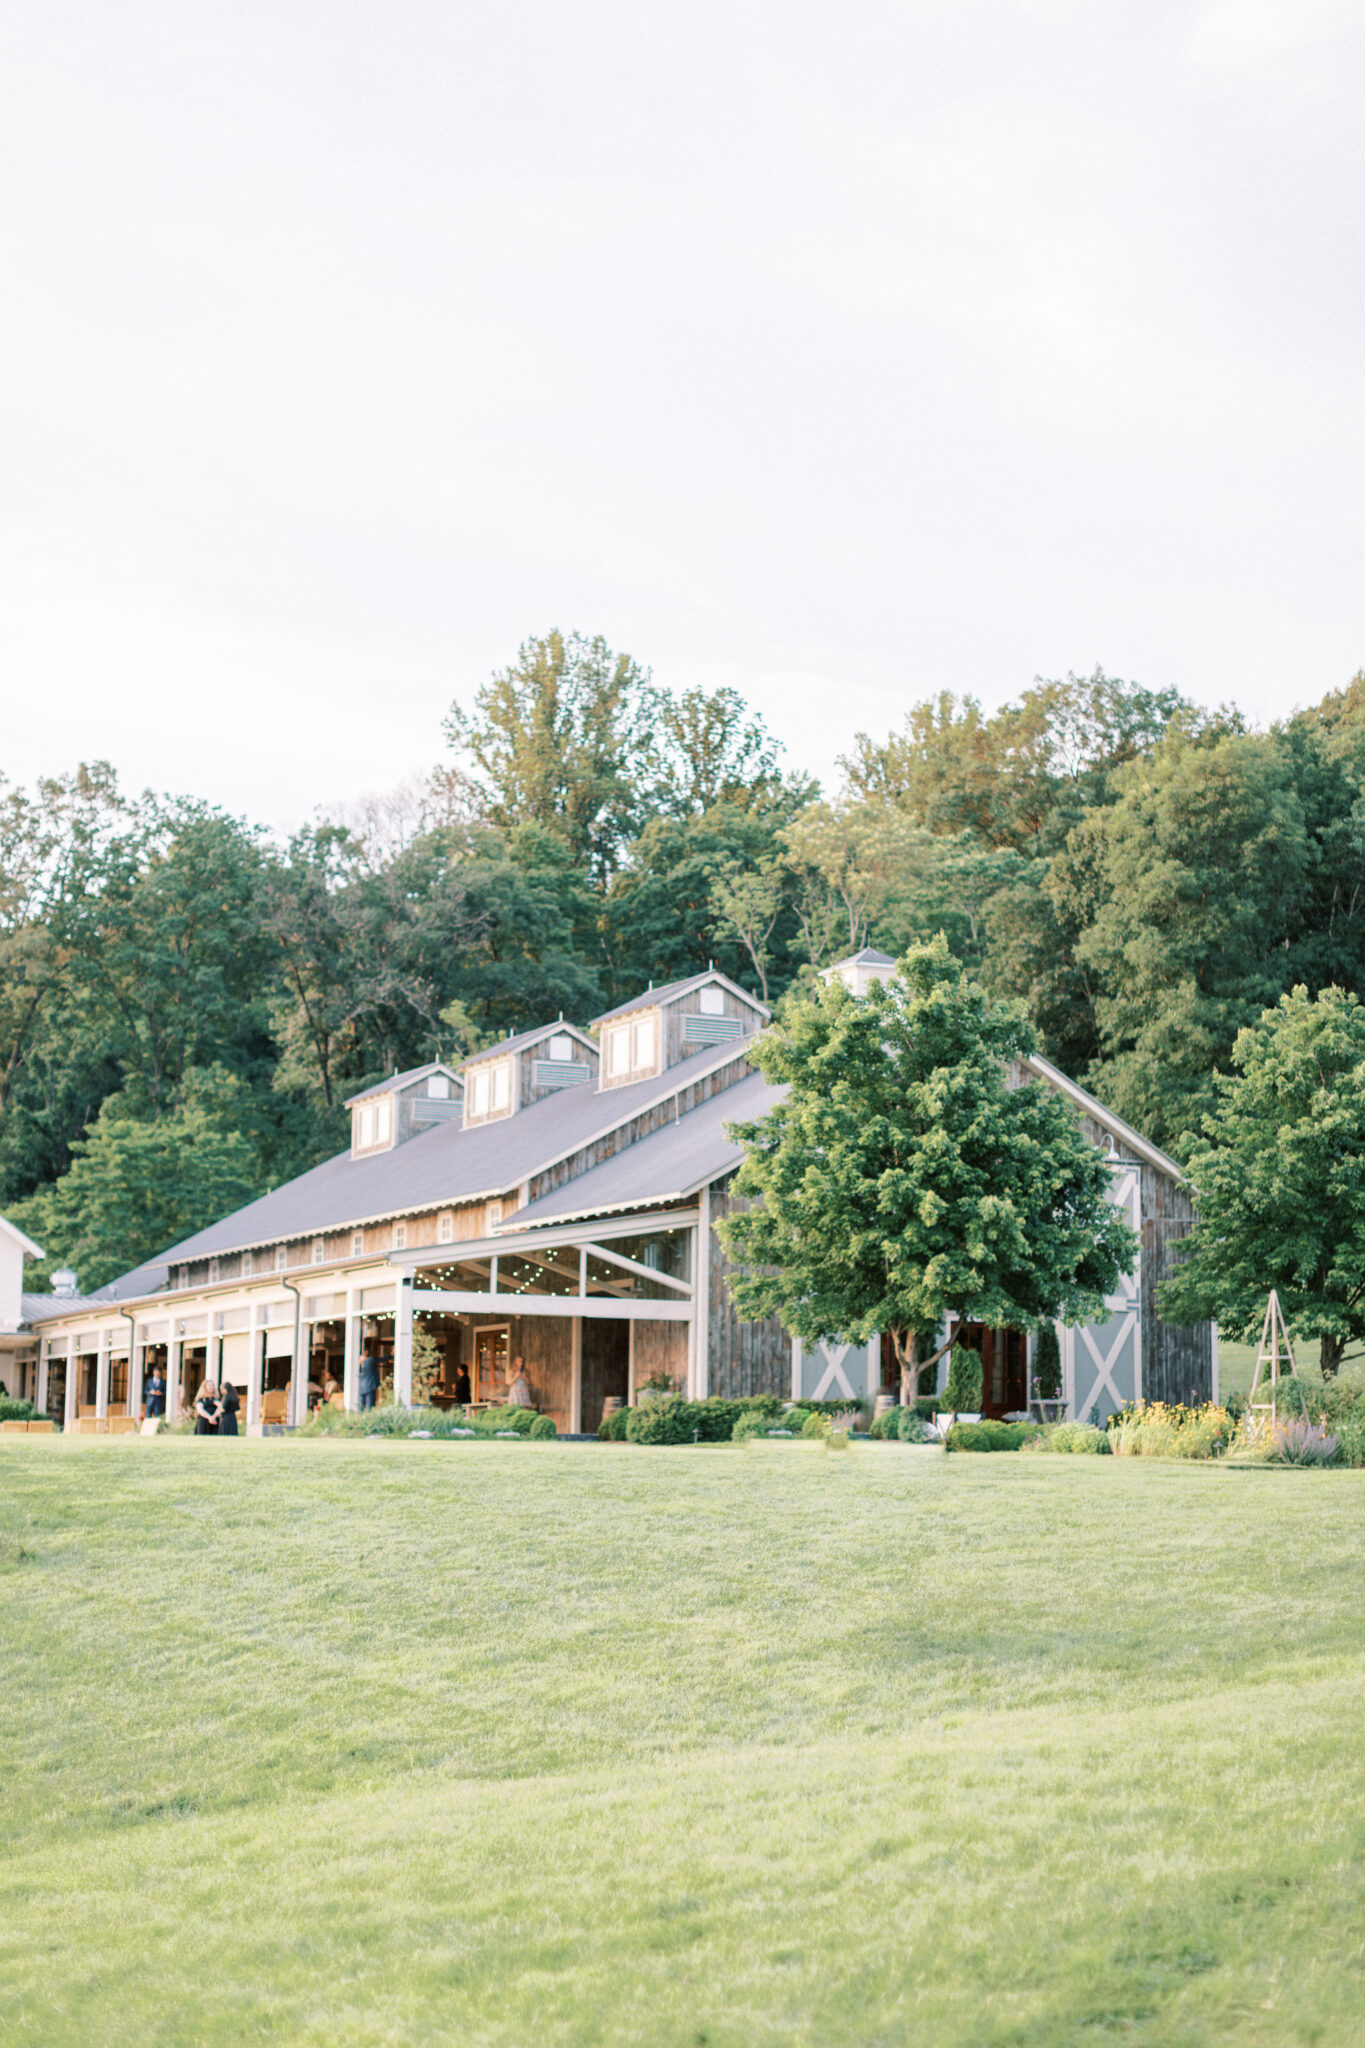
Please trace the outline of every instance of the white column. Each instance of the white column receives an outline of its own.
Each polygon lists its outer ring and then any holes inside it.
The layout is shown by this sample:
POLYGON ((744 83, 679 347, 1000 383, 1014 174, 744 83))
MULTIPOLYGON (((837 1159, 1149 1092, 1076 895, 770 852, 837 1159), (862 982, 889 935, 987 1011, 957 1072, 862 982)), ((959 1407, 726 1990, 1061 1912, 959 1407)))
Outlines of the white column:
POLYGON ((627 1405, 633 1406, 636 1402, 635 1362, 636 1338, 636 1320, 633 1315, 628 1322, 628 1382, 627 1405))
POLYGON ((1211 1345, 1212 1349, 1211 1362, 1212 1379, 1211 1384, 1211 1400, 1214 1405, 1219 1405, 1219 1335, 1218 1326, 1215 1321, 1211 1327, 1211 1345))
POLYGON ((866 1390, 868 1398, 874 1402, 881 1385, 881 1339, 879 1334, 868 1341, 867 1354, 866 1390))
POLYGON ((96 1418, 108 1419, 111 1354, 110 1332, 106 1329, 101 1329, 97 1336, 96 1418))
POLYGON ((141 1339, 138 1328, 134 1326, 130 1332, 128 1382, 128 1414, 135 1419, 140 1416, 143 1399, 143 1386, 145 1375, 145 1344, 141 1339))
POLYGON ((184 1354, 184 1338, 175 1334, 172 1322, 172 1337, 168 1345, 166 1409, 167 1425, 172 1425, 179 1420, 181 1409, 181 1388, 184 1354))
POLYGON ((569 1434, 576 1435, 582 1432, 582 1345, 583 1319, 581 1315, 573 1317, 571 1327, 571 1377, 569 1434))
POLYGON ((413 1301, 410 1281, 406 1277, 398 1284, 395 1316, 394 1375, 394 1402, 400 1406, 410 1406, 412 1395, 412 1357, 413 1301))
POLYGON ((77 1350, 77 1339, 71 1335, 68 1339, 63 1427, 69 1429, 76 1419, 79 1361, 77 1350))
POLYGON ((308 1421, 308 1384, 311 1359, 313 1319, 301 1317, 298 1326, 298 1338, 291 1370, 292 1421, 295 1426, 301 1426, 308 1421))
POLYGON ((48 1353, 49 1340, 45 1337, 40 1340, 36 1391, 34 1405, 39 1416, 46 1415, 48 1392, 48 1353))
POLYGON ((694 1397, 700 1401, 709 1397, 709 1310, 711 1255, 711 1193, 709 1185, 701 1190, 699 1220, 696 1230, 696 1254, 693 1273, 694 1339, 694 1397))
POLYGON ((359 1393, 358 1378, 361 1292, 357 1288, 347 1289, 344 1334, 343 1397, 345 1409, 359 1409, 359 1393))
POLYGON ((249 1429, 260 1423, 261 1391, 264 1367, 264 1330, 261 1324, 263 1306, 253 1300, 250 1311, 248 1346, 248 1380, 246 1406, 246 1424, 249 1429))

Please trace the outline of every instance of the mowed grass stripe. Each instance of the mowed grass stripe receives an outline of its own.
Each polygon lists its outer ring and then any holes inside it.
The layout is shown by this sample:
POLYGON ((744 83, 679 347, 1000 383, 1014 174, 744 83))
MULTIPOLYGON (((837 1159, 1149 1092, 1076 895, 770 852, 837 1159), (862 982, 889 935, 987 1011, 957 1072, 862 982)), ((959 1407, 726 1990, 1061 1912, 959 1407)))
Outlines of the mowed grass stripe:
POLYGON ((156 1443, 4 1448, 0 1521, 33 1557, 0 1575, 5 1673, 0 2025, 21 2041, 844 2041, 1343 2041, 1357 2038, 1361 1983, 1361 1476, 931 1456, 872 1446, 842 1457, 791 1445, 738 1452, 156 1443), (205 1525, 214 1533, 201 1570, 156 1567, 205 1525), (334 1532, 369 1548, 345 1570, 334 1532))

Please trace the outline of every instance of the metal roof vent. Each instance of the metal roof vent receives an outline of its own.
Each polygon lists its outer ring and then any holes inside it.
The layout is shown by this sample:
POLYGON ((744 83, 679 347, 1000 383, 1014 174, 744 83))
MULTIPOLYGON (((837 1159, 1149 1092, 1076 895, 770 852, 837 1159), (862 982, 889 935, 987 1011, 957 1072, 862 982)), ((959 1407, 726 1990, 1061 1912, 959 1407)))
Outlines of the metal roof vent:
POLYGON ((52 1288, 55 1296, 64 1299, 78 1298, 78 1281, 76 1272, 67 1267, 61 1267, 52 1274, 52 1288))

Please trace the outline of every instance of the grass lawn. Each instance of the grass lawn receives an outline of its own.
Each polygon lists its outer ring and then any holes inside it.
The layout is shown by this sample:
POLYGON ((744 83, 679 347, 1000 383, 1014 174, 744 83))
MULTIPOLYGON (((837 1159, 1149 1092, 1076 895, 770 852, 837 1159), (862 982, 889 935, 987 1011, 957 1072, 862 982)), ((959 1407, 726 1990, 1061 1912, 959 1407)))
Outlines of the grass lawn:
POLYGON ((1145 1461, 960 1456, 870 1444, 841 1455, 803 1444, 665 1451, 609 1446, 9 1439, 0 1444, 0 2037, 8 2044, 562 2044, 751 2048, 756 2044, 1357 2044, 1365 2034, 1365 1627, 1365 1472, 1243 1471, 1145 1461))

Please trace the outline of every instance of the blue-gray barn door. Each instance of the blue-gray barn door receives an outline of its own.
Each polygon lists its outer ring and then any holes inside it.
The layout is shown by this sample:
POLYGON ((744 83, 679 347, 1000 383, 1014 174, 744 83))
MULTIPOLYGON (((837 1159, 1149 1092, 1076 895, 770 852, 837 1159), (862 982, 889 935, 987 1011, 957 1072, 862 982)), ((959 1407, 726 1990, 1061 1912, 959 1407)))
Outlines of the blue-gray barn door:
MULTIPOLYGON (((1142 1399, 1141 1292, 1141 1251, 1133 1267, 1105 1302, 1105 1319, 1061 1332, 1066 1393, 1071 1416, 1080 1421, 1090 1418, 1092 1409, 1099 1423, 1123 1406, 1142 1399)), ((1110 1197, 1136 1231, 1140 1233, 1140 1175, 1136 1167, 1116 1163, 1112 1173, 1110 1197)))

